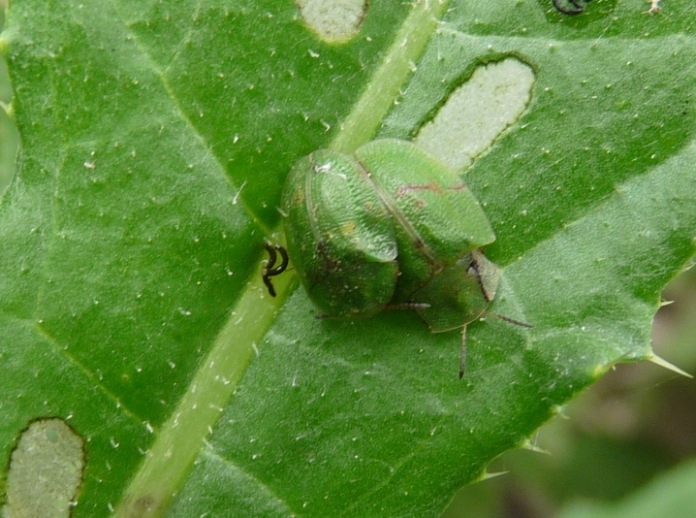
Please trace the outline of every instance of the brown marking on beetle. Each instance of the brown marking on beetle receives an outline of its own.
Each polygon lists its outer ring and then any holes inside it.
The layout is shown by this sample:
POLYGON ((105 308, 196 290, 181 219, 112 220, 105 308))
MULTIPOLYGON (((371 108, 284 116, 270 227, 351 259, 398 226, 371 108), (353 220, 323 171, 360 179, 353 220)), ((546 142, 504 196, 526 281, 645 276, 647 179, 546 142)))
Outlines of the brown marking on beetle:
POLYGON ((330 274, 334 273, 340 268, 341 261, 328 253, 328 247, 326 241, 322 240, 317 242, 315 249, 315 255, 321 258, 321 262, 326 265, 326 276, 325 276, 317 281, 321 280, 330 274))
POLYGON ((411 191, 428 190, 441 194, 442 190, 440 186, 435 183, 423 185, 405 185, 398 188, 396 192, 396 196, 402 196, 407 194, 411 191))
MULTIPOLYGON (((411 191, 428 190, 432 191, 438 194, 443 194, 443 188, 439 185, 435 183, 420 185, 416 185, 412 184, 399 187, 396 192, 396 196, 402 196, 407 194, 411 191)), ((444 189, 450 191, 461 191, 467 189, 466 185, 462 183, 455 186, 449 186, 444 189)))

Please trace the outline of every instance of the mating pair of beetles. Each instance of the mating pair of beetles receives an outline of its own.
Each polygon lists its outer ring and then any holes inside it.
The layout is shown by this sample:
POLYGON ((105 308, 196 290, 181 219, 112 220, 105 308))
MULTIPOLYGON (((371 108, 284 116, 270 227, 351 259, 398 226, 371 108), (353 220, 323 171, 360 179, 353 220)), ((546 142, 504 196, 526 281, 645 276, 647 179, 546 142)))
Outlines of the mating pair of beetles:
MULTIPOLYGON (((466 358, 466 325, 484 315, 489 314, 527 328, 531 325, 485 311, 495 297, 500 271, 479 249, 495 240, 495 235, 485 214, 474 196, 455 172, 413 144, 402 140, 382 139, 363 145, 352 156, 333 150, 319 150, 299 160, 288 174, 282 196, 282 210, 288 254, 309 297, 326 316, 342 318, 370 317, 385 309, 409 309, 415 311, 434 333, 462 329, 460 377, 464 374, 466 358)), ((285 249, 268 247, 271 257, 264 271, 264 281, 273 295, 270 277, 283 272, 285 263, 275 268, 276 250, 285 255, 285 249)))

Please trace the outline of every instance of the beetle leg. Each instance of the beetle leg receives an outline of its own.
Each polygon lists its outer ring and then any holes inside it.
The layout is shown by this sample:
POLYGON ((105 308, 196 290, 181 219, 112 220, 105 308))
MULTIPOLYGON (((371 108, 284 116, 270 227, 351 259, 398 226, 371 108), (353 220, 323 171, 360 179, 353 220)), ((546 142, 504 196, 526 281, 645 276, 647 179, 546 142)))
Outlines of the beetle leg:
POLYGON ((460 359, 459 378, 462 379, 464 375, 466 366, 467 347, 466 342, 466 333, 467 325, 462 326, 462 338, 460 354, 460 359))
POLYGON ((535 327, 531 324, 521 321, 502 315, 492 312, 487 311, 483 314, 488 315, 515 325, 527 328, 532 328, 535 327))

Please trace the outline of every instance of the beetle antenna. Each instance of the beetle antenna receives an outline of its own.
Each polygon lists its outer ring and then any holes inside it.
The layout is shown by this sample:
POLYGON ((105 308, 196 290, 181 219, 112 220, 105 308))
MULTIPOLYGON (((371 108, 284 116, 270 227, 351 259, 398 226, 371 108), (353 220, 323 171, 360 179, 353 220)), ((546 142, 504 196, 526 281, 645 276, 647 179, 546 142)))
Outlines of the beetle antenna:
POLYGON ((515 325, 527 328, 532 328, 535 327, 531 324, 521 321, 502 315, 492 312, 486 311, 483 315, 491 316, 515 325))

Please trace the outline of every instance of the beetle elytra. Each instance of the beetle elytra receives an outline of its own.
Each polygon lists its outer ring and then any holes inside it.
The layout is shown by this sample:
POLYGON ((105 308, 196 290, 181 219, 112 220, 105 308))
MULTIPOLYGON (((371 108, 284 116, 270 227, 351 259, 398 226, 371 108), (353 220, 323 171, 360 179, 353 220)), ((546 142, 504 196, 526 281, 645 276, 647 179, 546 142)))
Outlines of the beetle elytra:
MULTIPOLYGON (((288 174, 282 197, 282 211, 288 254, 309 297, 326 316, 349 318, 369 317, 387 308, 413 309, 434 333, 462 328, 461 377, 464 369, 466 354, 465 326, 485 314, 496 293, 500 274, 499 269, 483 255, 481 248, 495 241, 495 235, 485 214, 475 197, 455 172, 413 144, 402 140, 382 139, 365 144, 352 155, 328 149, 319 150, 299 160, 288 174)), ((528 325, 505 317, 499 317, 517 324, 528 325)), ((264 281, 276 273, 265 272, 264 281)))

